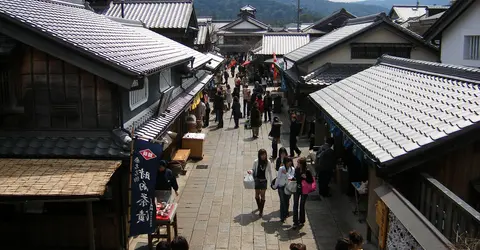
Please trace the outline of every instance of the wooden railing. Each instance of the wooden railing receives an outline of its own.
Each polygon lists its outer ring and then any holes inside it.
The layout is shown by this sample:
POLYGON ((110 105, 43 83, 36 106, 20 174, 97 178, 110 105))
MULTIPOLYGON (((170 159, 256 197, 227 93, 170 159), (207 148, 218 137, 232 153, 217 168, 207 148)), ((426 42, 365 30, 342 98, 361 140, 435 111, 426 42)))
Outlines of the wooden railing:
POLYGON ((473 208, 435 179, 427 174, 423 173, 417 202, 415 202, 418 210, 448 239, 455 244, 468 238, 469 239, 475 238, 480 239, 480 213, 473 208))

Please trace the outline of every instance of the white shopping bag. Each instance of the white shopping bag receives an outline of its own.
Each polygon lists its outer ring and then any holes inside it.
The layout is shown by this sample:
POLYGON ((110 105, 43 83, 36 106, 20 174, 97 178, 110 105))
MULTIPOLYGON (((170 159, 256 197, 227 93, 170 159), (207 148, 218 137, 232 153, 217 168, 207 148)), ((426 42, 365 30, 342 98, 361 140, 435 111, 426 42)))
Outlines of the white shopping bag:
POLYGON ((243 181, 245 189, 255 189, 255 182, 254 178, 252 174, 249 174, 247 173, 244 178, 244 181, 243 181))
POLYGON ((295 180, 290 180, 286 185, 284 190, 286 195, 291 195, 295 193, 296 192, 297 184, 295 180))

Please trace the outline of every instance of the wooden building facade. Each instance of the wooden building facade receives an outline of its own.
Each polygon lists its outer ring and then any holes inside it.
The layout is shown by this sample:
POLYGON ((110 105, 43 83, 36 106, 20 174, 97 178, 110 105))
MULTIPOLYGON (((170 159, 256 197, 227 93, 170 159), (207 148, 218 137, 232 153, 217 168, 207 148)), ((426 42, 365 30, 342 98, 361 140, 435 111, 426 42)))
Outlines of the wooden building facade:
MULTIPOLYGON (((479 103, 467 101, 478 94, 480 70, 460 66, 456 67, 422 61, 383 56, 376 65, 310 95, 310 99, 319 109, 317 116, 316 139, 318 144, 321 135, 334 136, 336 155, 345 159, 349 148, 353 148, 364 172, 363 181, 368 180, 368 209, 366 218, 370 239, 374 236, 381 249, 402 248, 451 249, 478 239, 480 232, 480 214, 475 208, 478 204, 478 194, 471 185, 480 178, 478 148, 480 140, 479 131, 480 116, 475 110, 479 108, 479 103), (330 128, 326 129, 318 121, 324 121, 330 128)), ((349 174, 358 170, 359 165, 348 166, 349 174)))

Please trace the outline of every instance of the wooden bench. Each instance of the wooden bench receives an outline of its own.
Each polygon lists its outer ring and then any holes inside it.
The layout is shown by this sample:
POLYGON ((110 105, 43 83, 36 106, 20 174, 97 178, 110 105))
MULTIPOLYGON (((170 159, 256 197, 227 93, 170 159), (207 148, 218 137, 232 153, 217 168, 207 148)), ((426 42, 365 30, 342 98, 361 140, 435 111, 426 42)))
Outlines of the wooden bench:
POLYGON ((182 173, 183 175, 186 174, 185 167, 189 157, 190 157, 191 150, 189 149, 178 149, 173 156, 172 161, 173 162, 177 162, 181 164, 182 168, 182 173))

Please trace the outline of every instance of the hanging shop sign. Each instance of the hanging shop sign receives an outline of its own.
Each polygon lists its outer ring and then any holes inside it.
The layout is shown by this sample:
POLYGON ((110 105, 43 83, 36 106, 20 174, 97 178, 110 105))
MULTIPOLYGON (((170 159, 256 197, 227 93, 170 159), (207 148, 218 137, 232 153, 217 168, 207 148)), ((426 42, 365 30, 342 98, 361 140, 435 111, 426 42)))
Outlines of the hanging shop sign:
POLYGON ((137 138, 134 142, 134 151, 131 170, 131 198, 130 202, 131 206, 130 229, 130 236, 153 233, 154 229, 156 209, 155 201, 154 197, 157 172, 163 151, 163 144, 153 143, 137 138))
POLYGON ((200 104, 201 100, 202 97, 203 99, 203 94, 204 93, 200 92, 196 94, 191 105, 191 110, 192 110, 196 109, 199 104, 200 104))

